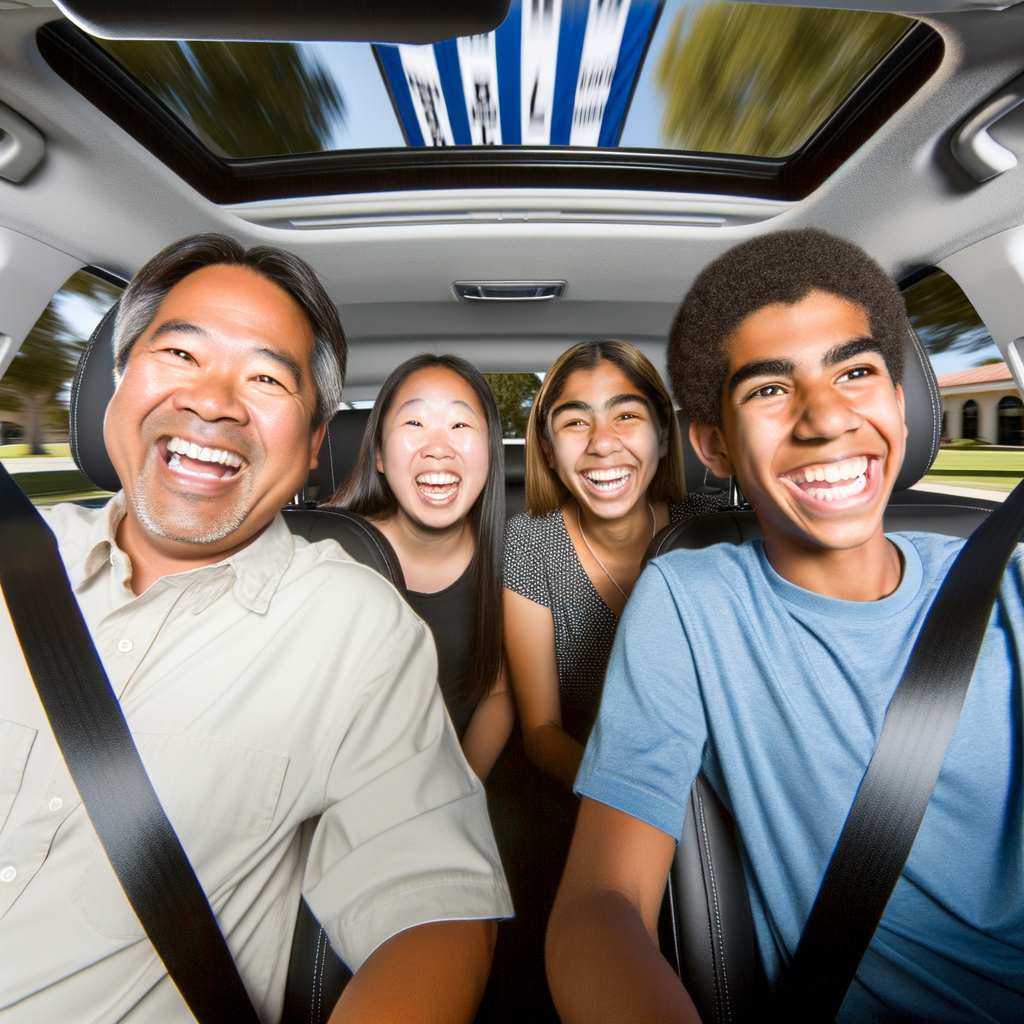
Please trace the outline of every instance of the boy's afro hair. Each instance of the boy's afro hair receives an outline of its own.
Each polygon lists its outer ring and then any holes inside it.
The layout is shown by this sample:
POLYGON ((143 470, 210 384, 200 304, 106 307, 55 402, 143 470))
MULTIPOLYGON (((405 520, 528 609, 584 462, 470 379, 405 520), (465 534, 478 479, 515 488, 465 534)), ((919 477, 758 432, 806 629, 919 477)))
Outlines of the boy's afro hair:
POLYGON ((697 278, 678 311, 670 331, 668 347, 668 373, 675 398, 686 417, 719 426, 723 384, 727 365, 724 345, 746 317, 771 304, 796 304, 815 289, 855 302, 866 310, 873 339, 877 342, 894 385, 902 382, 909 325, 903 296, 888 274, 858 246, 844 239, 816 229, 771 232, 738 245, 708 265, 697 278))

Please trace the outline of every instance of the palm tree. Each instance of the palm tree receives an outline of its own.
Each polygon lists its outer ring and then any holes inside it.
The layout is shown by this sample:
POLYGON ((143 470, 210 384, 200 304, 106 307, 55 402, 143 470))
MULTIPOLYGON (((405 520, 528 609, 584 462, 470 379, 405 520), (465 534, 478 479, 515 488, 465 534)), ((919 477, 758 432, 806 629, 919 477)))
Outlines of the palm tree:
POLYGON ((863 12, 712 2, 687 5, 678 10, 654 69, 654 83, 666 100, 660 128, 665 146, 693 150, 782 157, 798 149, 867 72, 880 60, 912 23, 903 16, 863 12))
POLYGON ((334 79, 309 47, 294 43, 97 40, 114 58, 189 125, 206 146, 221 156, 240 158, 321 151, 328 144, 335 126, 345 121, 345 101, 334 79))

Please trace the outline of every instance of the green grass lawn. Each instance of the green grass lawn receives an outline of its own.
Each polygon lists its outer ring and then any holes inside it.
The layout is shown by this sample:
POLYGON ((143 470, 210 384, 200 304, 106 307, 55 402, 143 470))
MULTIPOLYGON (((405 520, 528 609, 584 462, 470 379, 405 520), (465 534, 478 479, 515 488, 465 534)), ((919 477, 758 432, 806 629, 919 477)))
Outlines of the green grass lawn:
MULTIPOLYGON (((11 458, 31 457, 30 445, 19 443, 15 444, 0 445, 0 458, 6 459, 11 458)), ((48 455, 70 457, 71 453, 69 443, 43 444, 44 453, 48 455)))
POLYGON ((12 477, 35 505, 51 505, 61 502, 104 497, 108 496, 107 492, 97 490, 87 478, 77 470, 47 471, 31 473, 12 473, 12 477))
POLYGON ((1006 492, 1011 491, 1024 476, 1024 448, 1012 451, 990 449, 982 447, 942 447, 932 468, 924 478, 925 482, 987 489, 1006 492))

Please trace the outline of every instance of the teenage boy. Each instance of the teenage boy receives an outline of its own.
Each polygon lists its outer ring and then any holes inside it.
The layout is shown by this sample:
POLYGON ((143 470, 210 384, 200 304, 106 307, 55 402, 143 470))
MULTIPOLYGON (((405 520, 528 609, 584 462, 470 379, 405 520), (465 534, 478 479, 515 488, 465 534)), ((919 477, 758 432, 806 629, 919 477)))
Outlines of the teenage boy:
MULTIPOLYGON (((199 235, 171 244, 139 271, 122 297, 113 334, 117 387, 106 414, 104 438, 123 489, 100 510, 62 504, 48 514, 71 584, 152 782, 206 893, 261 1021, 280 1019, 300 889, 340 955, 355 972, 331 1021, 470 1022, 486 984, 498 918, 512 912, 480 784, 465 762, 436 684, 437 658, 429 630, 384 578, 351 560, 333 540, 312 544, 291 535, 279 509, 304 483, 341 395, 347 349, 336 309, 309 265, 269 245, 247 250, 225 235, 199 235)), ((4 609, 0 603, 0 1018, 5 1022, 183 1022, 193 1020, 120 888, 60 754, 4 609)))
MULTIPOLYGON (((925 614, 962 541, 931 534, 883 534, 882 515, 903 459, 906 433, 901 382, 908 325, 900 292, 879 266, 852 244, 815 230, 767 234, 727 252, 700 275, 678 313, 669 342, 669 370, 677 402, 692 420, 691 441, 705 464, 719 477, 735 475, 763 527, 763 541, 671 553, 648 566, 626 607, 611 656, 600 713, 575 785, 583 799, 569 859, 549 926, 547 956, 551 988, 563 1021, 697 1021, 696 1009, 656 945, 656 922, 692 782, 701 766, 737 822, 760 951, 772 983, 791 958, 880 731, 885 713, 925 614)), ((1021 558, 1012 558, 966 701, 915 845, 838 1017, 839 1021, 1017 1021, 1024 1019, 1024 871, 1021 688, 1018 647, 1024 635, 1021 558)))

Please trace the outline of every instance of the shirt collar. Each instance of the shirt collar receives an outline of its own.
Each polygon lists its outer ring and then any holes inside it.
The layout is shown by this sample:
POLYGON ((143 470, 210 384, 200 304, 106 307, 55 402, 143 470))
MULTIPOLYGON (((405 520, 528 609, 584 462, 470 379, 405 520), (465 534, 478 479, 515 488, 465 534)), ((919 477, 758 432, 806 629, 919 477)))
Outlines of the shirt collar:
MULTIPOLYGON (((294 555, 294 537, 279 512, 261 535, 248 545, 223 561, 177 574, 176 578, 206 575, 214 571, 218 573, 229 567, 234 576, 233 591, 236 598, 244 607, 258 614, 265 613, 294 555)), ((119 491, 108 503, 90 526, 84 549, 84 556, 73 566, 69 566, 69 577, 74 589, 80 592, 108 562, 122 576, 124 585, 129 586, 131 575, 131 560, 116 544, 116 532, 125 514, 124 493, 119 491)))

